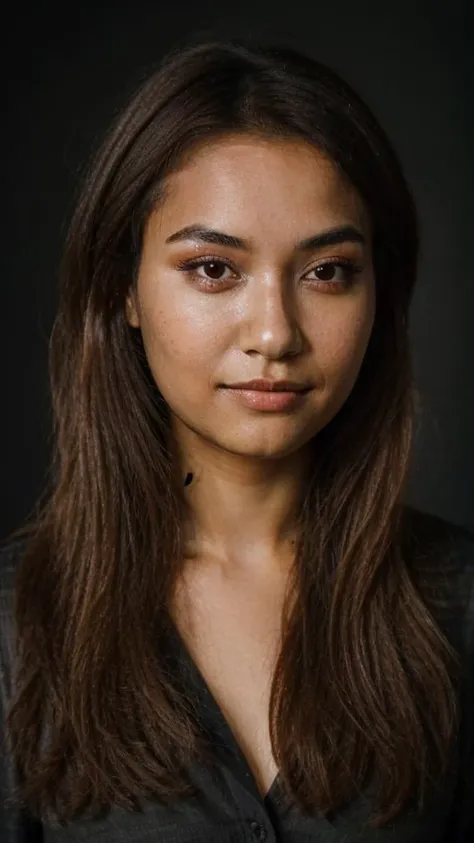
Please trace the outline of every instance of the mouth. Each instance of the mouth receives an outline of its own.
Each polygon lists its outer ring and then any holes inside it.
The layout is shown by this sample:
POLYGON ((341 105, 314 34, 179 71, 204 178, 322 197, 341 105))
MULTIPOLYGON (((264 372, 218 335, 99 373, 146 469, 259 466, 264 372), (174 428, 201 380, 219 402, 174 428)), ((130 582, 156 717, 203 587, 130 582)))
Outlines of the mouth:
POLYGON ((306 394, 310 392, 311 388, 296 391, 284 390, 280 390, 232 388, 224 387, 223 391, 227 393, 236 400, 253 410, 281 412, 290 410, 301 405, 306 394))
POLYGON ((283 382, 280 384, 264 384, 253 382, 252 381, 247 383, 239 383, 230 385, 220 384, 221 388, 232 389, 236 389, 249 391, 266 392, 288 392, 297 393, 309 391, 312 387, 305 388, 298 384, 294 384, 290 382, 283 382))

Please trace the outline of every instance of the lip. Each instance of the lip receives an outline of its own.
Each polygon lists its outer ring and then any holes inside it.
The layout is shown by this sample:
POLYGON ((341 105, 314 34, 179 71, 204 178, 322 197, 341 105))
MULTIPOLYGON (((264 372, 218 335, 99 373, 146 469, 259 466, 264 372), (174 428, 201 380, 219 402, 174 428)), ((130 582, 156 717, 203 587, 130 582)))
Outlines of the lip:
POLYGON ((251 409, 263 411, 283 411, 292 409, 303 403, 305 395, 311 390, 297 391, 277 391, 250 389, 241 389, 233 387, 234 388, 226 388, 225 392, 251 409))
POLYGON ((239 382, 234 384, 226 385, 226 388, 233 389, 240 389, 256 391, 276 392, 300 392, 307 391, 310 387, 288 380, 280 380, 280 381, 258 378, 260 379, 254 379, 247 382, 239 382))

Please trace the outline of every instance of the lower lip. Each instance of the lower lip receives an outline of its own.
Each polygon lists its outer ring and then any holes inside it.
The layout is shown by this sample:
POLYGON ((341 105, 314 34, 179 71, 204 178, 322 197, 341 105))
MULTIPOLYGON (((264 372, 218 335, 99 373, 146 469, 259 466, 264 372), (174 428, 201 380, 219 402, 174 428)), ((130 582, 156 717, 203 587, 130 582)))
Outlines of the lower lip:
POLYGON ((300 404, 306 394, 309 390, 295 392, 279 391, 274 392, 270 391, 254 390, 231 388, 227 388, 228 392, 240 400, 244 405, 256 410, 275 411, 280 411, 292 408, 300 404))

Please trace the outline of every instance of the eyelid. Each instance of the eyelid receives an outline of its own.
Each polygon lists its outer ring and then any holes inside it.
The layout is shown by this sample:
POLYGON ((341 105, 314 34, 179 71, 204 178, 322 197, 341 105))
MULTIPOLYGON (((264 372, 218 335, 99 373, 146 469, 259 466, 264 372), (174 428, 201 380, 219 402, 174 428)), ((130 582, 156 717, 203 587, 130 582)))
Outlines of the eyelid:
POLYGON ((191 267, 210 262, 219 262, 229 266, 234 266, 234 263, 228 259, 221 256, 215 255, 206 255, 193 258, 185 259, 178 261, 176 265, 180 268, 191 267))

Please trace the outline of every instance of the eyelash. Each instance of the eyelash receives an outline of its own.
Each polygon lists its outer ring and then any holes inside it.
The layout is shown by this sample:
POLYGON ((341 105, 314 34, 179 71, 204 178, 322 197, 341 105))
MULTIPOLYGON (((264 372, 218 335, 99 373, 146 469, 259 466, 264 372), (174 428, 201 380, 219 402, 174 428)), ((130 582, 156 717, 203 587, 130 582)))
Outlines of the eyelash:
MULTIPOLYGON (((226 283, 230 279, 207 279, 197 274, 194 270, 201 266, 211 263, 221 264, 233 270, 233 266, 230 261, 216 256, 208 256, 179 261, 177 265, 178 271, 187 272, 196 278, 203 287, 213 288, 226 283)), ((355 276, 363 270, 363 267, 351 260, 346 258, 332 259, 321 262, 316 266, 308 270, 308 274, 322 266, 331 265, 344 268, 347 274, 343 281, 326 281, 322 280, 318 283, 326 289, 341 289, 345 290, 351 288, 355 283, 355 276)), ((317 281, 309 281, 316 286, 319 286, 317 281)))

